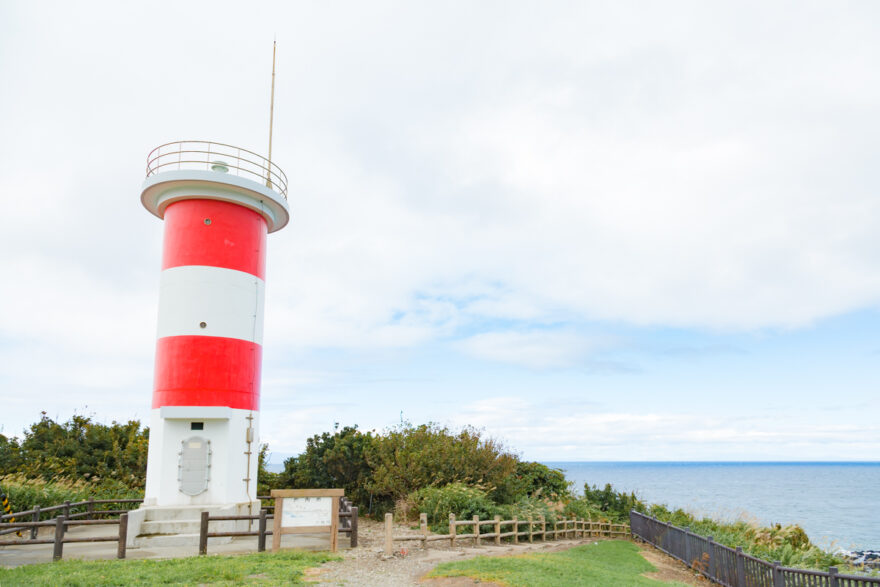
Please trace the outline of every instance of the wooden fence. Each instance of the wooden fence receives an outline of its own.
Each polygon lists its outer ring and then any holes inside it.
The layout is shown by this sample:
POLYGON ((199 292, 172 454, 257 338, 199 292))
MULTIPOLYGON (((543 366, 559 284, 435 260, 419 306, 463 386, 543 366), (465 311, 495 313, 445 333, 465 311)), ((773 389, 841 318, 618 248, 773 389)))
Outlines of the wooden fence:
MULTIPOLYGON (((28 538, 16 540, 0 540, 0 546, 18 546, 32 544, 54 544, 53 560, 60 560, 63 555, 63 545, 67 543, 102 542, 118 541, 117 558, 125 559, 128 521, 127 509, 97 509, 109 504, 142 503, 144 499, 111 499, 97 500, 91 499, 79 502, 69 502, 44 508, 35 505, 31 510, 15 512, 0 517, 0 535, 30 530, 28 538), (118 534, 113 536, 85 537, 66 537, 69 527, 86 525, 118 525, 118 534), (39 527, 54 527, 55 531, 51 538, 38 538, 39 527), (62 512, 54 518, 41 521, 41 516, 56 512, 62 512), (118 515, 117 519, 97 519, 95 518, 118 515), (4 521, 14 518, 14 522, 4 521), (29 518, 30 522, 20 521, 29 518)), ((257 536, 258 551, 265 551, 265 537, 272 534, 272 529, 267 530, 267 521, 273 519, 273 515, 267 513, 274 505, 261 509, 259 516, 210 516, 208 512, 201 512, 199 554, 207 554, 207 538, 214 537, 257 536), (209 533, 208 528, 209 521, 228 521, 233 520, 258 520, 258 531, 232 531, 209 533)), ((342 497, 339 506, 340 532, 349 534, 351 547, 356 547, 358 542, 358 508, 342 497)), ((271 499, 262 495, 259 499, 271 499)))
POLYGON ((692 533, 686 528, 680 528, 631 510, 630 519, 633 536, 651 544, 667 554, 680 560, 712 581, 728 587, 865 587, 880 586, 880 577, 871 577, 839 574, 837 567, 831 567, 828 572, 814 571, 784 567, 779 561, 771 563, 745 554, 740 547, 733 549, 714 542, 712 537, 706 537, 692 533))
MULTIPOLYGON (((100 500, 90 499, 85 501, 75 502, 66 501, 61 504, 44 508, 36 505, 29 510, 14 512, 0 516, 0 535, 4 535, 17 532, 23 529, 30 528, 30 539, 36 539, 38 526, 24 523, 25 519, 34 524, 43 520, 51 520, 58 516, 46 515, 58 512, 68 520, 83 518, 90 520, 102 517, 113 516, 127 512, 131 508, 121 509, 106 509, 107 505, 142 503, 144 499, 104 499, 100 500), (106 506, 102 510, 95 507, 99 507, 106 506)), ((0 541, 0 545, 6 543, 0 541)))
POLYGON ((541 540, 567 538, 575 539, 590 536, 605 536, 626 538, 630 536, 629 526, 581 519, 564 519, 548 523, 542 515, 537 520, 529 519, 520 520, 516 518, 504 521, 498 515, 491 519, 481 520, 476 515, 470 520, 457 520, 455 514, 449 514, 449 534, 431 534, 428 529, 427 514, 420 514, 420 527, 419 534, 411 535, 393 535, 393 514, 387 512, 385 516, 384 539, 384 554, 389 556, 393 554, 393 543, 404 541, 420 541, 422 548, 427 548, 429 542, 448 540, 451 547, 468 542, 475 547, 479 546, 484 540, 493 539, 495 545, 500 545, 502 539, 510 539, 513 544, 519 543, 521 537, 531 543, 539 536, 541 540), (459 527, 471 527, 471 533, 458 533, 459 527), (486 533, 481 531, 482 526, 492 526, 492 531, 486 533), (520 530, 524 525, 526 530, 520 530), (502 531, 506 527, 508 531, 502 531))
MULTIPOLYGON (((267 525, 269 520, 274 520, 274 515, 268 514, 268 508, 263 508, 258 516, 210 516, 209 512, 202 512, 200 523, 199 555, 207 555, 208 538, 217 537, 228 537, 257 536, 257 552, 263 552, 266 548, 266 538, 274 533, 267 525), (240 520, 253 520, 258 521, 258 529, 253 531, 239 531, 209 532, 209 522, 214 521, 238 521, 240 520)), ((350 545, 353 549, 358 545, 358 508, 342 498, 340 504, 339 518, 340 522, 339 533, 348 533, 350 538, 350 545)))
MULTIPOLYGON (((39 527, 55 527, 54 537, 41 539, 35 537, 24 540, 11 541, 13 540, 0 541, 0 546, 11 545, 44 544, 54 544, 53 560, 60 560, 63 555, 63 544, 68 543, 105 542, 118 541, 117 558, 124 559, 126 555, 126 547, 128 516, 127 512, 121 514, 118 519, 91 520, 69 520, 65 515, 60 515, 53 519, 39 522, 15 522, 14 526, 21 528, 30 528, 33 536, 39 527), (118 525, 118 534, 114 536, 85 537, 75 538, 66 537, 66 530, 72 526, 84 526, 86 525, 118 525)), ((12 525, 13 524, 0 524, 0 527, 12 525)))

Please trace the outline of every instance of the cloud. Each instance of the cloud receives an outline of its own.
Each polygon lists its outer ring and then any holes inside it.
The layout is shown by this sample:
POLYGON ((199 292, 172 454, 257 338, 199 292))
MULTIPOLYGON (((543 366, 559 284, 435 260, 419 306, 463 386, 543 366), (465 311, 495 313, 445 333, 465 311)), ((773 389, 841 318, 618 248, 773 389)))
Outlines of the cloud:
POLYGON ((488 332, 475 335, 460 341, 457 346, 463 351, 478 358, 521 365, 539 369, 571 367, 580 363, 595 345, 573 332, 561 331, 534 331, 530 332, 488 332))
POLYGON ((750 415, 713 415, 691 411, 609 411, 600 407, 589 409, 559 399, 545 402, 530 401, 519 397, 495 396, 464 405, 452 420, 454 424, 476 426, 523 452, 526 458, 541 460, 672 460, 795 460, 807 458, 811 460, 870 460, 880 446, 880 427, 866 419, 853 422, 828 422, 805 411, 789 410, 784 419, 773 413, 750 415))

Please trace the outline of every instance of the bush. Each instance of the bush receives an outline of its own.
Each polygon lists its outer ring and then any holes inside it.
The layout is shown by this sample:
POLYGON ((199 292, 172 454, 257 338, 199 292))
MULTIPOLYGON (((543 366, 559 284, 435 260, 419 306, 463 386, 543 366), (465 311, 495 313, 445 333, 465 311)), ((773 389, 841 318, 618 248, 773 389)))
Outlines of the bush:
POLYGON ((344 488, 347 497, 365 513, 372 501, 370 492, 367 488, 373 473, 366 459, 366 453, 377 440, 370 432, 364 433, 354 427, 347 426, 339 430, 337 425, 332 434, 326 433, 308 438, 305 451, 298 456, 286 460, 284 470, 275 481, 278 487, 301 488, 344 488))
POLYGON ((825 569, 830 566, 846 564, 844 560, 813 545, 802 528, 796 525, 782 525, 778 524, 768 527, 742 520, 727 522, 697 517, 680 509, 671 511, 662 505, 652 505, 646 509, 648 514, 681 528, 688 527, 691 531, 704 536, 711 535, 715 541, 731 548, 742 546, 745 552, 755 557, 770 561, 779 560, 786 566, 813 569, 825 569))
POLYGON ((562 513, 566 517, 573 517, 590 520, 610 522, 611 520, 607 514, 601 511, 597 505, 583 498, 573 499, 566 503, 562 513))
MULTIPOLYGON (((505 519, 511 519, 515 517, 522 522, 530 519, 537 523, 542 515, 548 523, 554 523, 559 517, 559 504, 549 502, 545 499, 524 497, 515 503, 511 504, 502 505, 498 507, 496 513, 501 515, 505 519)), ((520 529, 525 532, 525 525, 520 529)))
POLYGON ((486 492, 482 489, 459 483, 451 483, 441 487, 429 487, 421 489, 413 493, 410 498, 420 513, 426 513, 431 530, 437 532, 446 532, 448 528, 449 514, 455 514, 458 520, 469 519, 476 515, 483 519, 490 518, 496 514, 496 507, 486 492))
POLYGON ((583 500, 592 505, 611 521, 618 523, 629 523, 629 510, 645 511, 647 507, 645 503, 638 498, 634 492, 628 493, 615 491, 611 484, 606 484, 603 490, 595 486, 591 486, 587 482, 584 487, 584 493, 583 500))
MULTIPOLYGON (((52 481, 46 481, 42 479, 29 479, 20 473, 0 477, 0 490, 7 495, 12 511, 26 511, 37 505, 43 508, 62 504, 66 501, 75 502, 96 499, 130 498, 135 499, 144 498, 143 490, 130 488, 120 481, 107 479, 97 482, 92 482, 62 478, 52 481)), ((138 504, 126 503, 122 504, 102 504, 101 509, 115 509, 132 508, 138 504)), ((46 519, 55 517, 58 512, 50 512, 41 518, 46 519)))
POLYGON ((142 429, 139 421, 130 421, 125 424, 114 422, 109 426, 91 421, 90 417, 75 415, 65 423, 56 423, 43 412, 40 421, 31 425, 17 449, 18 465, 13 472, 21 473, 28 478, 40 478, 49 481, 59 478, 90 481, 108 479, 121 481, 126 487, 144 488, 145 481, 149 429, 142 429))
POLYGON ((257 496, 269 496, 271 490, 282 487, 282 474, 273 472, 267 470, 266 466, 269 450, 268 443, 261 444, 258 459, 258 467, 257 496))
POLYGON ((456 483, 467 485, 484 487, 493 492, 515 469, 516 457, 508 452, 495 440, 482 438, 479 431, 468 426, 457 432, 433 423, 413 427, 410 423, 388 431, 384 436, 377 436, 365 455, 373 473, 367 488, 375 495, 392 502, 404 498, 419 489, 456 483))
POLYGON ((518 461, 513 473, 502 480, 491 496, 495 502, 505 504, 512 504, 525 498, 538 497, 545 497, 552 500, 564 499, 570 495, 569 484, 561 470, 551 468, 537 462, 518 461))

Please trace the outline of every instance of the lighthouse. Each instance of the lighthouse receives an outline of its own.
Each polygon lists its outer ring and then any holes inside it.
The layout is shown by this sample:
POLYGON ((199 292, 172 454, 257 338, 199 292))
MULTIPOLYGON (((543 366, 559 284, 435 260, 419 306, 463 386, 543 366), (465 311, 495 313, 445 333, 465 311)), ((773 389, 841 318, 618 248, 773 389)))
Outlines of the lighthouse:
POLYGON ((203 141, 180 141, 162 145, 150 152, 140 200, 145 208, 164 222, 154 377, 151 406, 149 447, 144 507, 134 521, 141 535, 188 534, 202 510, 241 514, 258 512, 257 475, 267 236, 288 224, 287 178, 278 166, 255 152, 225 144, 203 141))

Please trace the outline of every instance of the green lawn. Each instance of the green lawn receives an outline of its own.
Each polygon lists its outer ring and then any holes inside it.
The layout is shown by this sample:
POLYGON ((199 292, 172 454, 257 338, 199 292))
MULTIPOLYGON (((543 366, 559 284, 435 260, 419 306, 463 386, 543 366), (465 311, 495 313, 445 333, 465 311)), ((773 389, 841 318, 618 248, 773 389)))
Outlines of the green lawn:
POLYGON ((657 570, 641 556, 635 544, 623 541, 604 541, 593 544, 577 547, 562 552, 499 557, 479 557, 464 561, 440 564, 428 577, 442 577, 465 576, 484 581, 491 581, 510 586, 539 587, 590 586, 637 586, 654 587, 684 584, 678 583, 666 583, 640 576, 640 574, 657 570))
POLYGON ((331 554, 296 551, 282 551, 278 553, 263 553, 233 556, 209 556, 164 560, 127 560, 93 561, 66 560, 58 562, 24 566, 12 569, 0 569, 0 586, 25 585, 57 585, 74 586, 156 584, 195 585, 301 584, 303 569, 339 558, 331 554))

